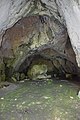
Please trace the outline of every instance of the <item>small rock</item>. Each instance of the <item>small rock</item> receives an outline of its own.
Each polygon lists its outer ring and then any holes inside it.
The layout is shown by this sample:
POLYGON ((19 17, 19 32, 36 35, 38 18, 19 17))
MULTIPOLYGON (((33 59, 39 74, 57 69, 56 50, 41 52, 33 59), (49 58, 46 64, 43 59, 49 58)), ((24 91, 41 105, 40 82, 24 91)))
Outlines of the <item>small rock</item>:
POLYGON ((80 98, 80 90, 78 93, 78 98, 80 98))
POLYGON ((62 85, 59 86, 62 87, 62 85))
POLYGON ((20 81, 20 83, 24 83, 24 79, 23 81, 20 81))
POLYGON ((18 98, 15 98, 15 102, 17 99, 18 98))
POLYGON ((22 102, 22 105, 26 103, 24 102, 26 101, 22 102))
POLYGON ((71 99, 74 99, 72 98, 74 97, 70 96, 71 99))
POLYGON ((3 96, 1 99, 2 100, 4 100, 3 96))

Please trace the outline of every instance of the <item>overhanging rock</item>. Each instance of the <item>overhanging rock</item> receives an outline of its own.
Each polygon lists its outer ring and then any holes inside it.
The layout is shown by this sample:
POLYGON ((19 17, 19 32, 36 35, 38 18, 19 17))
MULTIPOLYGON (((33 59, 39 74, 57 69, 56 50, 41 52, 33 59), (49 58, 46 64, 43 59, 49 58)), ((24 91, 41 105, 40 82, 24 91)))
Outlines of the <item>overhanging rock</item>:
POLYGON ((61 13, 63 16, 66 22, 66 24, 69 35, 73 49, 76 55, 76 59, 79 67, 80 67, 80 4, 79 0, 78 1, 76 0, 56 0, 56 1, 61 13))
MULTIPOLYGON (((80 58, 79 60, 80 53, 79 55, 80 49, 79 51, 80 45, 79 37, 80 33, 80 18, 79 14, 80 10, 79 7, 79 3, 73 0, 69 1, 69 0, 66 1, 62 0, 56 0, 51 1, 43 0, 18 0, 14 1, 10 0, 2 0, 1 3, 0 11, 4 11, 1 13, 0 22, 0 50, 0 58, 5 64, 6 68, 7 68, 13 71, 20 71, 21 67, 22 68, 24 72, 24 64, 26 64, 26 69, 31 65, 32 61, 35 61, 35 56, 39 56, 42 58, 40 59, 45 59, 50 60, 57 69, 63 73, 67 73, 68 72, 73 74, 77 73, 77 68, 76 59, 79 67, 80 65, 80 58), (45 53, 46 54, 41 54, 41 53, 45 53), (67 25, 67 29, 66 31, 66 27, 67 25), (67 32, 68 29, 68 34, 67 32), (68 36, 69 33, 69 38, 68 36)), ((54 72, 54 67, 53 70, 54 72)))

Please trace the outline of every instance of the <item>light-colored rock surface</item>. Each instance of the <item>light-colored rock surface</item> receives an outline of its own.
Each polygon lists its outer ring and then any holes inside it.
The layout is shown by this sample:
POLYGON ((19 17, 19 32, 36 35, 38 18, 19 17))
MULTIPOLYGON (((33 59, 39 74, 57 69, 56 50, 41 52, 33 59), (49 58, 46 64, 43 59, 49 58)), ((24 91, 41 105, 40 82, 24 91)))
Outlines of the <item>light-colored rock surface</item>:
POLYGON ((70 39, 74 50, 76 55, 76 59, 79 67, 80 67, 80 1, 78 0, 79 1, 74 0, 76 1, 72 0, 57 0, 57 2, 58 6, 62 13, 62 15, 63 15, 66 22, 67 27, 70 39))
POLYGON ((10 27, 21 18, 23 17, 21 16, 23 16, 31 1, 32 0, 28 1, 30 0, 0 0, 0 12, 1 10, 0 17, 0 30, 4 29, 2 30, 4 30, 8 28, 9 27, 10 27))
POLYGON ((78 98, 80 98, 80 90, 78 93, 78 98))

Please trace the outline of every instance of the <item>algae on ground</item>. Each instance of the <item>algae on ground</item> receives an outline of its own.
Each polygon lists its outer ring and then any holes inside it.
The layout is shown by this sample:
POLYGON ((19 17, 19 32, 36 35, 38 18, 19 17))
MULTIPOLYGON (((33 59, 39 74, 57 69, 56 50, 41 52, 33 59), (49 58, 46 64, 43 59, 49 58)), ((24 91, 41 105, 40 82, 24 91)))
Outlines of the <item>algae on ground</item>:
POLYGON ((76 120, 80 119, 80 100, 77 96, 77 91, 78 87, 74 84, 70 83, 67 81, 59 81, 54 80, 54 81, 48 84, 48 82, 44 81, 45 82, 38 81, 40 82, 33 81, 29 81, 19 85, 21 86, 12 92, 0 98, 0 116, 1 120, 10 120, 13 118, 16 120, 36 120, 76 120))

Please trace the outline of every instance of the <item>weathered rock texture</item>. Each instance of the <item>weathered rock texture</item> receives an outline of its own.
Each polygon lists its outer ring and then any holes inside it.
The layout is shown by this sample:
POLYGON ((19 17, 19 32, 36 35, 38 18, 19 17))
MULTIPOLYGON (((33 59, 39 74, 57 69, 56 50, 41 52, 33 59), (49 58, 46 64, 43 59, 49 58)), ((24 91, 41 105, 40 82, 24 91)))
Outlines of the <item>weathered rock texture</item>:
POLYGON ((71 42, 74 50, 76 54, 76 58, 79 68, 80 66, 80 1, 78 0, 56 0, 59 8, 61 11, 62 15, 63 15, 66 22, 67 27, 71 42))
MULTIPOLYGON (((32 69, 35 64, 39 64, 41 65, 45 63, 46 66, 47 64, 47 73, 51 72, 53 75, 54 73, 61 74, 67 74, 65 73, 77 74, 78 69, 77 64, 78 63, 79 66, 79 38, 79 26, 76 24, 80 22, 77 16, 79 9, 77 2, 73 0, 71 2, 62 0, 52 0, 48 1, 48 0, 19 0, 14 1, 12 0, 4 0, 2 1, 1 2, 2 6, 1 4, 0 10, 3 11, 1 16, 0 19, 0 29, 1 33, 0 40, 0 58, 2 62, 5 66, 4 65, 5 70, 1 66, 0 71, 3 69, 3 70, 6 75, 7 77, 11 77, 15 72, 20 72, 20 73, 24 72, 26 75, 28 72, 28 70, 32 69), (73 7, 76 6, 74 11, 73 7), (77 59, 77 63, 76 62, 76 57, 77 59), (67 28, 66 30, 66 26, 67 24, 67 28), (67 34, 67 30, 68 28, 68 32, 67 34), (69 32, 69 37, 68 35, 69 32), (70 40, 69 38, 70 35, 70 40)), ((2 75, 2 73, 1 71, 1 75, 2 75)))
MULTIPOLYGON (((1 13, 0 20, 0 30, 2 35, 2 32, 8 28, 9 28, 14 25, 17 21, 23 17, 27 16, 25 15, 30 16, 34 14, 45 15, 54 16, 58 19, 60 20, 60 16, 59 18, 57 9, 56 4, 54 1, 54 0, 53 1, 49 1, 45 0, 46 1, 42 0, 44 1, 39 0, 35 1, 37 0, 15 0, 17 1, 11 0, 1 0, 0 3, 0 9, 1 13)), ((0 41, 1 43, 1 39, 0 41)))
POLYGON ((75 58, 75 55, 71 46, 68 36, 65 26, 61 24, 58 20, 53 17, 42 16, 38 15, 40 16, 32 16, 26 17, 22 19, 18 22, 11 28, 7 30, 6 31, 3 37, 3 38, 1 46, 1 52, 3 56, 4 62, 6 65, 6 69, 9 70, 8 72, 10 76, 10 73, 12 73, 11 75, 15 72, 27 72, 28 68, 32 68, 30 66, 41 64, 43 64, 47 65, 48 70, 46 71, 60 74, 64 74, 68 73, 77 74, 77 66, 75 58))

